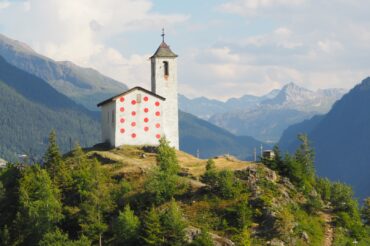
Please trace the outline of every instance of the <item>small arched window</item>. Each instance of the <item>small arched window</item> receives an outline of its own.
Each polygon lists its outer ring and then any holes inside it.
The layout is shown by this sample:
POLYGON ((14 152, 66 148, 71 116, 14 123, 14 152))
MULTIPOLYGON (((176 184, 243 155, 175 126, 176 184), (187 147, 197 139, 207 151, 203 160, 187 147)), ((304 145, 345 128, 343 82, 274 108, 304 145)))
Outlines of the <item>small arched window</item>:
POLYGON ((169 76, 169 65, 168 61, 164 61, 163 63, 164 69, 164 76, 169 76))

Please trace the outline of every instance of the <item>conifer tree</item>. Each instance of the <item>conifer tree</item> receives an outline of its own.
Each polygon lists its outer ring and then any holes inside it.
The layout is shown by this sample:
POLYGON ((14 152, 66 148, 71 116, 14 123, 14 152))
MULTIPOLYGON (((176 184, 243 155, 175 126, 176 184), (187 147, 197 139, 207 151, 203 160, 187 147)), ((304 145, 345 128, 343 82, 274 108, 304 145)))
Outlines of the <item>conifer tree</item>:
POLYGON ((177 246, 184 245, 186 224, 182 214, 182 212, 180 208, 174 199, 172 199, 170 203, 168 208, 162 216, 161 221, 162 219, 163 230, 165 238, 165 245, 170 245, 177 246))
POLYGON ((26 168, 20 181, 19 196, 20 194, 20 210, 22 214, 21 221, 24 226, 29 232, 25 234, 31 242, 36 242, 41 239, 44 234, 55 229, 56 225, 62 218, 62 206, 59 195, 59 190, 55 187, 54 187, 48 174, 45 170, 40 168, 40 166, 36 165, 31 167, 26 168))
POLYGON ((216 162, 212 159, 208 159, 206 165, 206 171, 213 170, 216 168, 215 163, 216 162))
POLYGON ((80 199, 80 203, 76 205, 80 208, 78 216, 78 220, 82 230, 82 233, 87 236, 92 240, 98 240, 100 245, 102 244, 102 235, 108 228, 108 227, 104 219, 104 214, 112 210, 114 207, 112 203, 112 198, 109 189, 109 177, 106 172, 96 160, 88 160, 82 156, 78 156, 80 162, 83 158, 87 163, 82 164, 73 172, 74 188, 80 199))
POLYGON ((301 144, 297 150, 295 156, 296 160, 302 165, 302 172, 303 170, 302 177, 306 180, 307 180, 310 185, 314 185, 316 174, 315 176, 314 159, 314 152, 311 146, 310 145, 307 135, 303 134, 299 134, 301 135, 298 135, 298 138, 301 142, 301 144))
POLYGON ((364 204, 361 213, 362 211, 362 217, 366 225, 370 226, 370 197, 369 197, 364 200, 364 204))
POLYGON ((49 232, 44 235, 43 239, 39 242, 38 246, 89 246, 92 244, 91 243, 85 236, 81 236, 80 240, 73 241, 69 239, 68 235, 64 233, 58 229, 54 230, 56 231, 49 232))
POLYGON ((146 214, 143 221, 142 226, 142 237, 141 235, 142 240, 145 245, 151 245, 155 246, 164 244, 163 243, 163 237, 162 228, 160 222, 160 218, 157 212, 153 206, 146 214))
POLYGON ((186 184, 179 180, 177 174, 179 170, 179 166, 175 149, 169 146, 169 142, 164 138, 160 139, 160 144, 158 148, 157 159, 157 165, 158 167, 153 170, 149 177, 145 186, 147 192, 154 196, 154 202, 158 204, 168 200, 172 198, 178 191, 186 187, 186 184))
POLYGON ((135 212, 131 210, 129 205, 126 205, 123 212, 119 212, 119 214, 116 223, 114 227, 115 237, 115 243, 118 245, 137 245, 139 237, 140 220, 139 219, 134 213, 135 212))
POLYGON ((44 156, 44 164, 49 174, 49 175, 53 182, 55 184, 59 187, 57 188, 62 188, 62 186, 67 185, 68 181, 69 181, 67 169, 61 155, 58 144, 57 143, 57 136, 55 130, 52 130, 50 134, 49 135, 49 145, 46 152, 44 156))
POLYGON ((160 145, 158 146, 157 157, 157 165, 159 166, 160 170, 165 172, 169 174, 176 174, 179 170, 179 166, 177 157, 175 149, 169 146, 169 142, 164 138, 161 138, 159 141, 160 145))

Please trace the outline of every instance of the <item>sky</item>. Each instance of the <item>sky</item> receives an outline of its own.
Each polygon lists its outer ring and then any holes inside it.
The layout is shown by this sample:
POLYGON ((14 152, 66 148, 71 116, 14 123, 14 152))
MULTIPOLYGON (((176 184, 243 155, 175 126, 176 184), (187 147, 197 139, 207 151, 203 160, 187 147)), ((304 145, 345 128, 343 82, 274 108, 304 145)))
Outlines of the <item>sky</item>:
POLYGON ((248 94, 262 95, 291 82, 312 90, 327 88, 351 88, 370 74, 370 0, 364 0, 186 0, 181 1, 167 0, 0 0, 0 33, 26 43, 39 53, 59 61, 68 60, 85 67, 91 67, 131 87, 139 85, 146 88, 150 88, 150 63, 148 58, 154 53, 161 41, 161 29, 165 27, 166 41, 174 52, 178 54, 178 72, 179 92, 191 98, 202 96, 223 100, 248 94))

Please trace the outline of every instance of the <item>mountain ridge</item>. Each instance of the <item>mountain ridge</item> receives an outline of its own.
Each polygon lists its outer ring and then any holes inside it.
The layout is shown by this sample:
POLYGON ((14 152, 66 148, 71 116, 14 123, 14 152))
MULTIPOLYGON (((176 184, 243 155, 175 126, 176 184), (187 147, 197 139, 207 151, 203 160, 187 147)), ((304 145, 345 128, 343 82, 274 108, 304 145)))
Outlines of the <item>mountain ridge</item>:
POLYGON ((358 197, 363 198, 370 195, 367 188, 370 184, 368 177, 370 175, 368 161, 370 157, 368 150, 370 146, 367 139, 370 139, 370 131, 368 126, 370 125, 370 116, 367 105, 370 105, 370 76, 358 84, 338 101, 334 104, 332 109, 325 115, 292 126, 287 129, 280 140, 279 144, 283 150, 292 151, 297 145, 297 141, 293 140, 293 136, 299 133, 307 133, 316 151, 317 170, 319 175, 328 177, 333 180, 339 180, 347 183, 353 186, 358 197))
POLYGON ((37 53, 25 43, 12 39, 0 34, 0 55, 4 57, 7 62, 19 68, 45 80, 47 82, 58 91, 72 99, 78 103, 93 111, 97 111, 96 105, 96 101, 101 101, 104 99, 114 95, 119 91, 126 90, 127 86, 100 73, 94 69, 80 67, 69 61, 55 61, 52 59, 37 53))

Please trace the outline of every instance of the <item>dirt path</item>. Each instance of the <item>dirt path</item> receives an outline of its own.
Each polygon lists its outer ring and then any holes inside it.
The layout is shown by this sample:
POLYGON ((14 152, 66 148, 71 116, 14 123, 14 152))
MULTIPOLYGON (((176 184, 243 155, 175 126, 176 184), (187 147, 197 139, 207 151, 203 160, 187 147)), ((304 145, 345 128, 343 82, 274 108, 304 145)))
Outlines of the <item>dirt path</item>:
POLYGON ((323 246, 332 246, 334 238, 334 235, 332 221, 332 212, 330 209, 326 209, 322 212, 321 216, 325 222, 325 238, 323 246))

